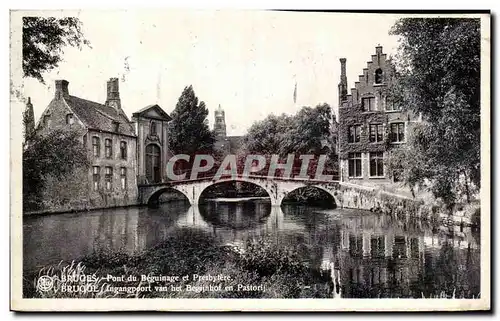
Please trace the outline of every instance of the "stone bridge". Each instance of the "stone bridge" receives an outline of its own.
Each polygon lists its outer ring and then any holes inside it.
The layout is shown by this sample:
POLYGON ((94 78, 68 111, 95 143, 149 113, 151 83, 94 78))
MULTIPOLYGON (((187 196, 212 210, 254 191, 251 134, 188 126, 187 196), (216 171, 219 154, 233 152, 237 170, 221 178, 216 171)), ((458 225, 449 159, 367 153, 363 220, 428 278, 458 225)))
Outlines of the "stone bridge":
POLYGON ((292 178, 288 179, 276 177, 254 176, 245 177, 241 176, 236 178, 224 178, 216 180, 212 178, 208 178, 193 180, 174 181, 163 183, 144 185, 138 185, 139 196, 138 203, 151 206, 158 205, 159 197, 164 192, 172 189, 178 191, 187 197, 191 205, 197 205, 203 192, 209 187, 216 184, 235 181, 252 183, 264 189, 269 196, 273 206, 280 206, 284 198, 291 192, 302 187, 311 186, 327 192, 332 197, 335 202, 336 207, 367 210, 380 209, 384 202, 388 200, 394 201, 401 205, 401 202, 412 201, 407 197, 378 190, 377 188, 336 181, 323 181, 311 179, 304 179, 292 178))
POLYGON ((339 189, 339 181, 322 181, 310 179, 301 179, 293 178, 287 179, 276 177, 254 176, 248 176, 246 177, 240 176, 236 178, 225 178, 214 180, 211 178, 192 180, 173 181, 166 183, 143 185, 138 185, 139 195, 139 203, 146 205, 153 205, 157 204, 159 196, 164 192, 172 189, 176 190, 185 195, 191 205, 197 205, 203 192, 209 187, 218 184, 226 182, 246 182, 254 184, 264 189, 270 197, 271 205, 275 206, 279 206, 288 193, 300 188, 308 186, 312 186, 327 192, 332 196, 337 206, 341 206, 342 202, 338 199, 339 189))

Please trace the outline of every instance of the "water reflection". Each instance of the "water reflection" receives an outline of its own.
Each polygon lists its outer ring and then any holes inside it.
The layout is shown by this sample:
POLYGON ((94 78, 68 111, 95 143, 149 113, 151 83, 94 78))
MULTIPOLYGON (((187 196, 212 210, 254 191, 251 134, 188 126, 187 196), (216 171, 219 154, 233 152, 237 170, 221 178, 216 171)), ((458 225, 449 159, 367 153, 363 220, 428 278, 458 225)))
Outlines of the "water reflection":
POLYGON ((317 268, 327 266, 334 267, 339 278, 343 297, 417 297, 435 295, 443 291, 450 296, 455 290, 456 296, 470 296, 479 294, 480 265, 478 237, 467 227, 438 227, 406 217, 381 216, 352 210, 321 210, 305 206, 285 205, 281 207, 271 207, 269 202, 259 201, 230 203, 213 201, 195 208, 181 202, 164 204, 157 209, 143 208, 131 208, 26 218, 24 224, 24 266, 30 269, 64 260, 70 260, 99 250, 117 250, 132 253, 151 247, 180 227, 191 227, 206 230, 222 243, 241 244, 250 238, 270 237, 280 243, 295 247, 312 266, 317 268))

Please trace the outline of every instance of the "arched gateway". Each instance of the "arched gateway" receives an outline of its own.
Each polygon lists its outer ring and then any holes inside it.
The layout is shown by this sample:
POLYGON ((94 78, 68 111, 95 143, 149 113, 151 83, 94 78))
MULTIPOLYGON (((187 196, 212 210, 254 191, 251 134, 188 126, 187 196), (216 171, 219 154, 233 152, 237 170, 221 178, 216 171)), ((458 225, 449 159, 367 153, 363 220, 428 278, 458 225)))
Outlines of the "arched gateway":
POLYGON ((157 105, 149 105, 133 114, 133 120, 136 124, 137 140, 137 172, 138 184, 154 184, 161 183, 164 179, 162 173, 165 173, 167 160, 170 156, 168 150, 168 133, 167 124, 172 118, 157 105))

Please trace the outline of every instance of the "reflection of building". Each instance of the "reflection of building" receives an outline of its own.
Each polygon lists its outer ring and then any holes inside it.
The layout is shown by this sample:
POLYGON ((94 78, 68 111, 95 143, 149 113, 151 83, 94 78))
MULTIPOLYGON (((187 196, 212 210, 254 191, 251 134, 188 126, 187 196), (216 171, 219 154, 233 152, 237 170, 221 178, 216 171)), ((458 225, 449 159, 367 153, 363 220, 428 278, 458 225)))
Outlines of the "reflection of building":
POLYGON ((355 83, 355 88, 351 88, 349 95, 347 91, 346 62, 345 58, 340 59, 341 65, 341 73, 339 87, 339 140, 341 180, 346 181, 350 180, 378 182, 389 182, 393 180, 392 174, 387 172, 387 159, 389 150, 407 141, 408 127, 415 119, 410 113, 401 111, 401 106, 394 102, 388 94, 388 87, 393 79, 395 72, 394 66, 383 52, 381 46, 377 46, 375 53, 367 63, 367 67, 363 69, 363 73, 355 83))
POLYGON ((215 118, 214 131, 216 138, 215 144, 215 149, 219 151, 224 155, 231 154, 236 154, 240 147, 242 143, 242 136, 227 136, 226 131, 225 115, 225 111, 219 106, 215 113, 215 118))
MULTIPOLYGON (((467 248, 477 249, 477 245, 472 237, 462 239, 458 236, 438 236, 429 231, 414 229, 399 223, 395 224, 385 217, 366 219, 360 218, 344 220, 341 232, 339 250, 333 259, 329 253, 325 254, 327 260, 336 262, 337 267, 340 271, 340 282, 343 287, 343 297, 410 297, 421 296, 420 290, 427 287, 425 277, 431 275, 434 279, 438 273, 429 266, 437 265, 436 269, 446 269, 446 263, 455 264, 450 262, 440 264, 435 262, 444 259, 443 244, 449 245, 457 264, 460 265, 462 270, 467 270, 467 248), (432 240, 432 245, 428 244, 432 240)), ((442 284, 433 284, 432 286, 442 287, 438 291, 449 290, 442 284)), ((470 230, 465 234, 470 236, 470 230)), ((463 275, 460 281, 464 281, 463 275)))

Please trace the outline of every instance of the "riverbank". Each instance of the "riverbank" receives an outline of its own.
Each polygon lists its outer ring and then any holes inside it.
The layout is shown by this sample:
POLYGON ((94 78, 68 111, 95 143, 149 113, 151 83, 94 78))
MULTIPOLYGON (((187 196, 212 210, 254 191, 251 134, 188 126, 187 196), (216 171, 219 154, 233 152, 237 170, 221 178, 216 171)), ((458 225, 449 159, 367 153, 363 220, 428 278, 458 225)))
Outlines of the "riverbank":
POLYGON ((470 226, 476 228, 480 228, 480 200, 477 199, 468 203, 458 203, 451 206, 447 206, 439 199, 434 198, 429 192, 421 191, 415 195, 411 195, 411 193, 397 184, 387 185, 375 185, 344 183, 341 183, 341 192, 338 196, 341 202, 343 208, 354 208, 366 210, 380 214, 389 215, 400 218, 414 218, 425 221, 447 225, 466 226, 470 226))

